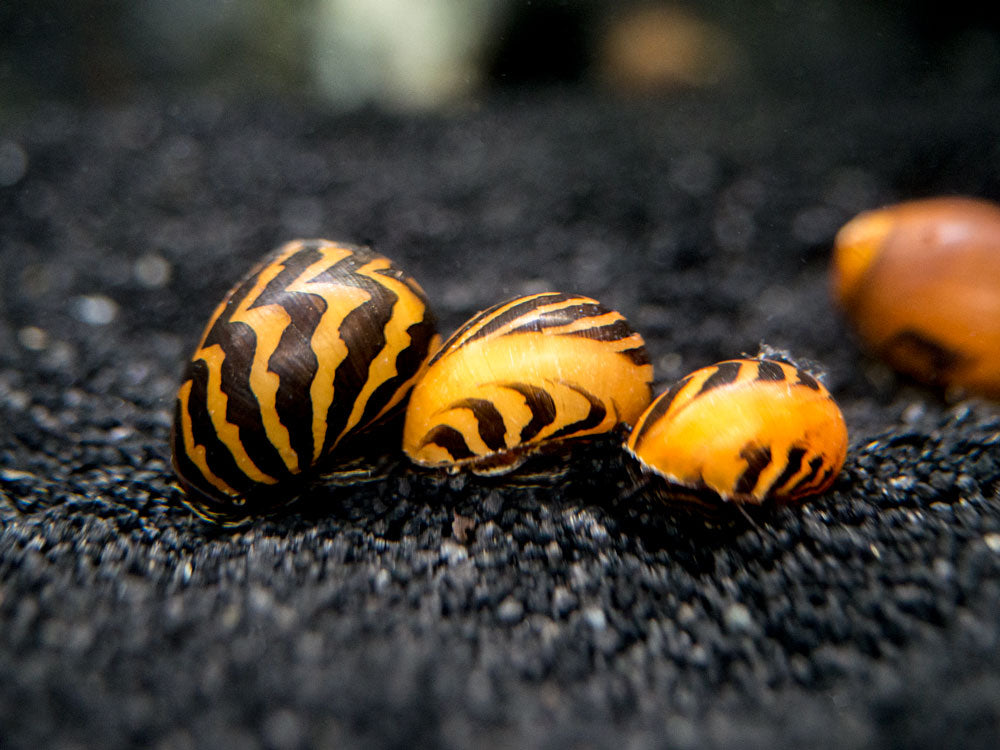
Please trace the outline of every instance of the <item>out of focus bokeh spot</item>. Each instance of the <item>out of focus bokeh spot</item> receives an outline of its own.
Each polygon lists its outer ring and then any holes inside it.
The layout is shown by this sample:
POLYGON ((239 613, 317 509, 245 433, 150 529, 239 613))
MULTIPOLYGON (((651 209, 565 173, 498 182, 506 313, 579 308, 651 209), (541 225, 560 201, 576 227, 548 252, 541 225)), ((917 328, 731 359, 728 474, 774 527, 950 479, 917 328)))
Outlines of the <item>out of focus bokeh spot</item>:
POLYGON ((598 60, 605 85, 624 91, 646 93, 677 88, 704 86, 716 84, 735 71, 740 53, 737 45, 720 25, 704 20, 695 13, 679 6, 657 3, 648 3, 627 10, 611 19, 599 45, 598 60))

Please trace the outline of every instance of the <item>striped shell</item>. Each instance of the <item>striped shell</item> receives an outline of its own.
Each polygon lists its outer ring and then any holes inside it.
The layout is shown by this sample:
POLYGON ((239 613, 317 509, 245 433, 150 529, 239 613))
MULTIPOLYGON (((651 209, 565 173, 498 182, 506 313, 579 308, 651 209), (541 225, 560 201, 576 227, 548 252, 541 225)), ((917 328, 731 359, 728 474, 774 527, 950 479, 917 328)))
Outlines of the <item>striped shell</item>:
POLYGON ((835 297, 868 349, 897 369, 929 384, 956 387, 1000 399, 1000 205, 985 200, 956 197, 943 197, 911 201, 863 213, 848 222, 836 235, 831 272, 835 297))
POLYGON ((424 294, 419 285, 383 257, 364 247, 320 240, 298 240, 286 244, 267 257, 228 293, 212 316, 183 377, 176 401, 172 441, 173 465, 188 496, 185 502, 199 515, 221 521, 232 515, 248 517, 295 499, 297 481, 321 464, 336 465, 332 454, 343 441, 386 416, 404 398, 439 339, 424 294))
POLYGON ((632 329, 622 315, 587 297, 555 293, 542 293, 514 299, 477 314, 456 332, 437 353, 413 390, 406 414, 403 447, 410 459, 421 466, 445 467, 452 471, 467 468, 481 474, 502 473, 516 468, 526 456, 556 441, 608 432, 621 423, 633 423, 651 399, 652 370, 642 337, 632 329))
POLYGON ((668 484, 695 491, 690 495, 743 503, 759 504, 768 499, 787 502, 827 490, 843 466, 847 448, 847 431, 841 411, 825 387, 806 372, 782 361, 746 359, 723 362, 691 373, 658 397, 639 419, 626 444, 643 469, 666 480, 668 484))

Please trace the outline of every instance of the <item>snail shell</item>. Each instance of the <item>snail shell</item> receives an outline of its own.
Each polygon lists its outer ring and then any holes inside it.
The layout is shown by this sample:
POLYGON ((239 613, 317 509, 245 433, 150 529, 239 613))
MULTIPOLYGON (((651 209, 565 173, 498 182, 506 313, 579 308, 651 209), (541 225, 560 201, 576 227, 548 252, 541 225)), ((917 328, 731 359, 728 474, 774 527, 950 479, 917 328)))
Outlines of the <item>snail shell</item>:
POLYGON ((516 468, 528 455, 560 441, 606 433, 621 423, 632 424, 651 399, 652 368, 642 339, 619 312, 607 309, 591 298, 559 293, 541 293, 510 300, 477 314, 456 332, 437 353, 414 388, 406 412, 403 447, 408 457, 418 465, 452 470, 469 469, 481 474, 502 473, 516 468))
POLYGON ((846 224, 835 237, 832 276, 835 297, 867 348, 897 369, 927 383, 961 388, 1000 398, 1000 206, 984 200, 956 197, 917 200, 863 213, 846 224))
POLYGON ((421 287, 388 260, 365 247, 322 240, 298 240, 283 245, 261 262, 229 292, 213 314, 186 369, 177 395, 172 441, 173 465, 187 496, 186 502, 198 515, 217 520, 266 512, 295 498, 301 480, 319 466, 336 465, 335 451, 344 441, 382 419, 403 400, 438 341, 434 320, 421 287))
POLYGON ((654 400, 637 422, 625 446, 643 470, 665 480, 669 497, 671 487, 693 491, 673 493, 709 505, 714 501, 759 504, 769 499, 785 503, 827 490, 841 470, 846 455, 848 436, 842 413, 826 388, 808 373, 786 362, 763 359, 743 359, 721 362, 688 375, 654 400))

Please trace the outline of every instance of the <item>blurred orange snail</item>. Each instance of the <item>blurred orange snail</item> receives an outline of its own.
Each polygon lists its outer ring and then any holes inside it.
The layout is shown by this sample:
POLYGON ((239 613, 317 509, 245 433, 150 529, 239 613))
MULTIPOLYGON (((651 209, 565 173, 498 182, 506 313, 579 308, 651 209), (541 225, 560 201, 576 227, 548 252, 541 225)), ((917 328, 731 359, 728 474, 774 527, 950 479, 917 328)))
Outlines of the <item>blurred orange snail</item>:
POLYGON ((835 237, 831 274, 834 296, 867 349, 897 369, 925 383, 1000 397, 1000 205, 977 198, 941 197, 906 202, 862 213, 847 223, 835 237))

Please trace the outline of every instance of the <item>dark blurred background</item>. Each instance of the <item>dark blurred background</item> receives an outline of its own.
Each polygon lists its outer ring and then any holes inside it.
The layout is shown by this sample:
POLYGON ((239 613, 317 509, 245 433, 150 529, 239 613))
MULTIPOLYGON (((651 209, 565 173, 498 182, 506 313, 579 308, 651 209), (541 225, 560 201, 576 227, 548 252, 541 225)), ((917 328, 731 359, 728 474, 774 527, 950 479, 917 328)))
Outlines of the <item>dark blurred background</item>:
POLYGON ((747 94, 814 94, 818 86, 836 95, 865 97, 907 94, 906 87, 960 87, 972 96, 1000 87, 1000 27, 997 6, 975 0, 845 0, 656 2, 651 0, 26 0, 0 2, 0 116, 41 100, 116 101, 150 89, 165 92, 199 90, 237 99, 275 93, 343 110, 373 103, 387 108, 430 109, 467 103, 496 89, 543 85, 566 85, 631 94, 717 87, 747 94))

